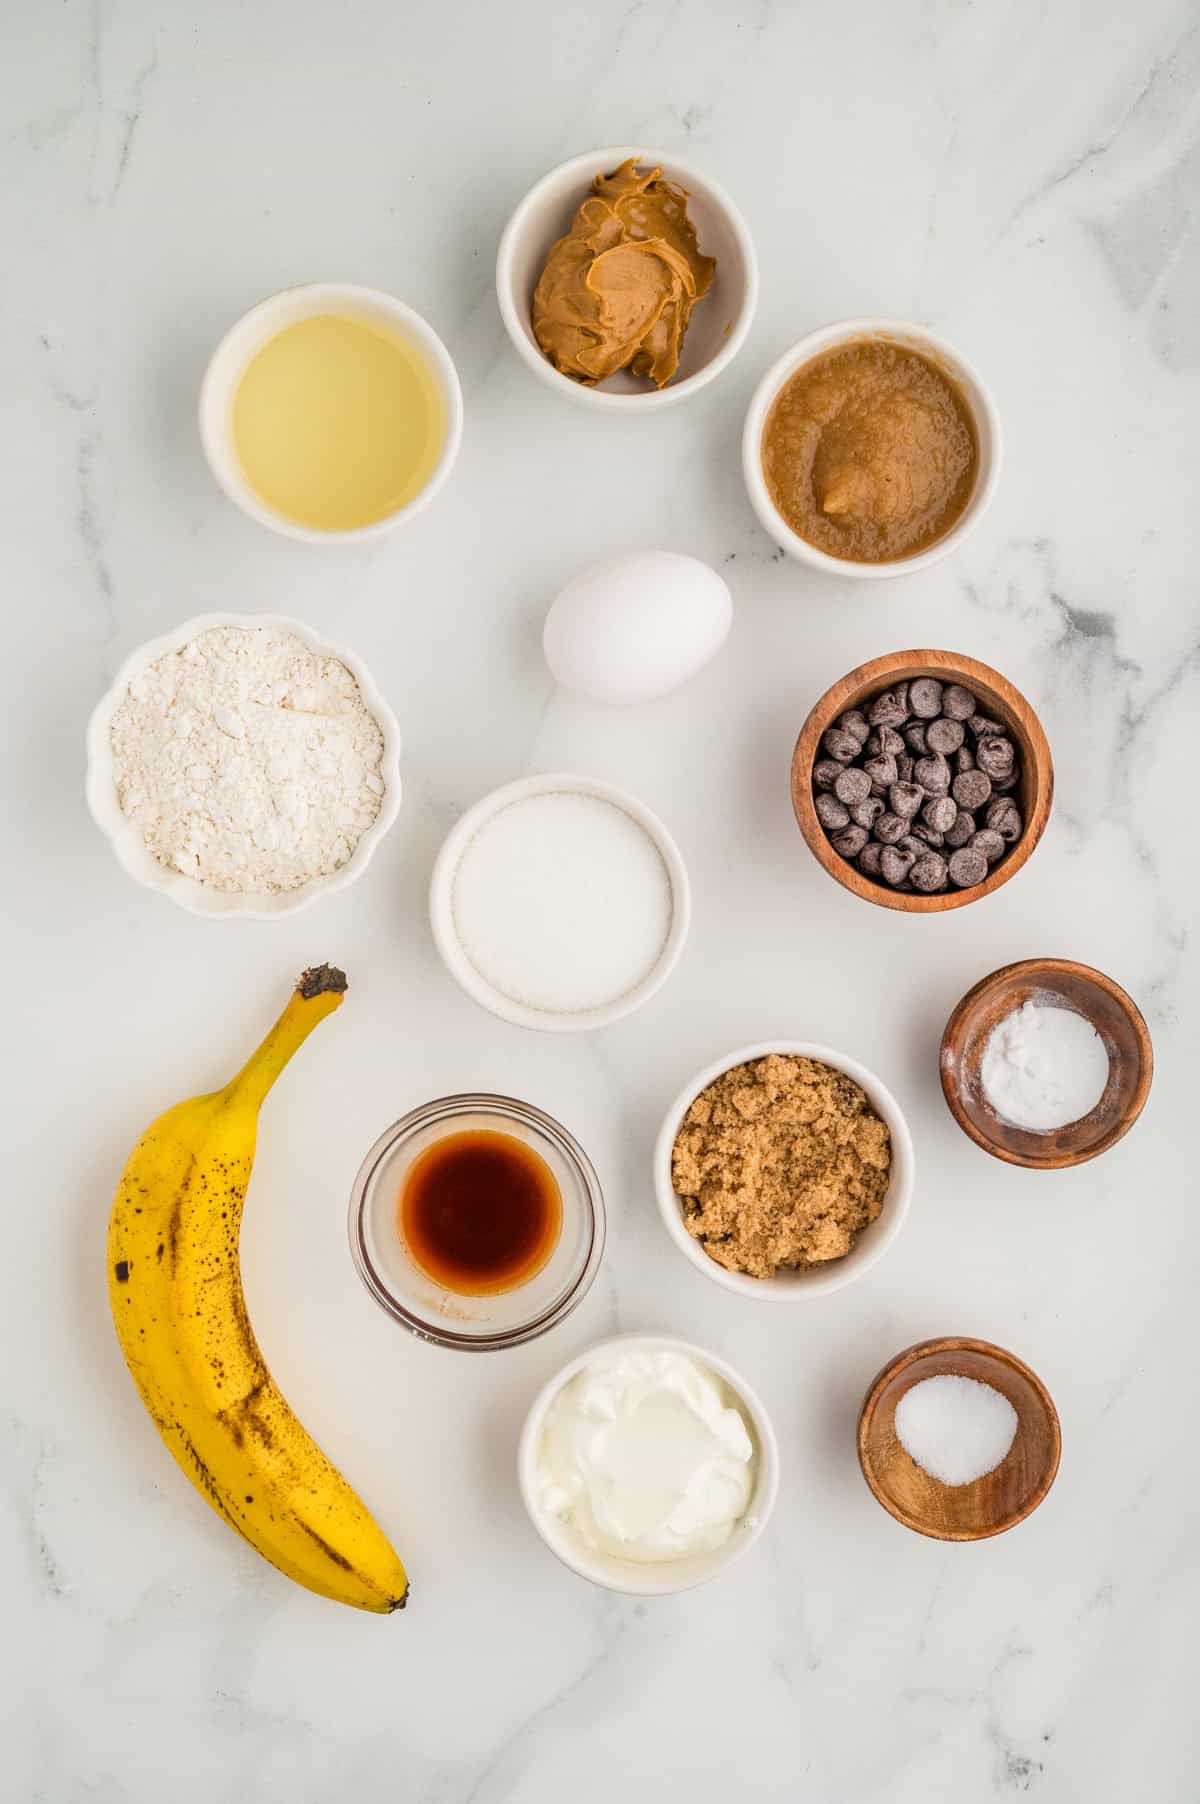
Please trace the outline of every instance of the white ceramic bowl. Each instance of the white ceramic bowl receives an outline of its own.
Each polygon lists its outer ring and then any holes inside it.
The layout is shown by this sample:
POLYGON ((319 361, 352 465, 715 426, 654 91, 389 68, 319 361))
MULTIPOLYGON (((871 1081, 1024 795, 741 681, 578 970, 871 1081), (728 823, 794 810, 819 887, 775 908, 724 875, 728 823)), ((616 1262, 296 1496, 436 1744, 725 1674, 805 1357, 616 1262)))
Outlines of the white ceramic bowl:
POLYGON ((909 1210, 915 1171, 913 1145, 907 1122, 894 1096, 874 1073, 846 1054, 825 1046, 801 1041, 776 1040, 745 1046, 713 1062, 688 1082, 667 1111, 654 1152, 654 1186, 659 1209, 671 1240, 695 1268, 723 1288, 758 1301, 795 1304, 839 1289, 870 1270, 897 1237, 909 1210), (764 1280, 728 1270, 711 1258, 686 1228, 671 1177, 671 1152, 685 1114, 699 1093, 726 1071, 772 1053, 807 1057, 842 1071, 864 1090, 872 1106, 890 1130, 892 1159, 889 1184, 879 1217, 859 1234, 850 1251, 841 1258, 809 1269, 782 1272, 764 1280))
POLYGON ((240 318, 217 345, 203 379, 199 401, 199 429, 205 455, 218 485, 247 515, 286 537, 311 543, 354 543, 379 537, 424 508, 447 478, 457 456, 462 437, 463 401, 456 369, 442 341, 427 322, 407 305, 384 292, 353 284, 329 282, 297 286, 267 297, 240 318), (270 508, 247 482, 234 449, 230 424, 235 392, 248 363, 265 343, 298 320, 330 313, 360 320, 394 333, 419 349, 438 386, 444 412, 444 440, 441 453, 426 484, 407 504, 378 521, 348 530, 327 530, 303 525, 270 508))
POLYGON ((680 956, 688 934, 691 908, 689 879, 680 852, 663 823, 640 801, 610 784, 574 775, 550 773, 517 780, 488 794, 463 815, 446 838, 435 862, 430 889, 430 919, 434 939, 445 965, 462 989, 485 1009, 515 1025, 551 1032, 581 1031, 605 1026, 627 1015, 647 1002, 665 981, 680 956), (594 1008, 560 1013, 536 1008, 515 1000, 493 986, 470 961, 460 941, 454 921, 453 892, 456 870, 467 846, 486 822, 509 805, 540 794, 577 793, 606 801, 627 813, 653 840, 666 866, 672 893, 672 923, 658 961, 639 984, 614 1001, 594 1008))
POLYGON ((518 1483, 524 1505, 540 1538, 565 1566, 598 1586, 630 1595, 651 1596, 682 1592, 715 1577, 740 1557, 761 1536, 776 1500, 779 1481, 779 1452, 774 1430, 761 1400, 740 1374, 715 1354, 674 1336, 630 1334, 601 1342, 564 1366, 538 1393, 525 1420, 518 1447, 518 1483), (536 1476, 538 1456, 546 1413, 564 1385, 595 1359, 618 1348, 680 1352, 712 1370, 734 1394, 751 1429, 757 1456, 756 1480, 747 1511, 724 1544, 711 1552, 668 1562, 652 1563, 623 1560, 586 1546, 568 1524, 547 1515, 539 1507, 536 1476))
POLYGON ((758 271, 753 244, 742 216, 727 195, 696 166, 676 156, 636 145, 589 151, 558 166, 531 188, 512 214, 499 243, 496 276, 498 302, 505 327, 521 359, 542 380, 564 396, 594 410, 630 414, 659 410, 691 395, 712 380, 732 361, 747 335, 757 305, 758 271), (597 387, 588 387, 557 371, 538 346, 532 330, 531 314, 534 292, 552 245, 565 233, 598 172, 610 172, 631 157, 644 167, 661 166, 666 179, 687 190, 700 251, 717 259, 711 290, 692 313, 684 341, 678 374, 660 391, 622 371, 597 387))
POLYGON ((93 818, 108 838, 123 869, 148 888, 159 891, 196 915, 265 919, 295 912, 321 897, 345 888, 363 874, 379 842, 398 816, 401 798, 399 765, 400 735, 396 719, 362 662, 352 653, 327 642, 299 619, 273 614, 210 613, 192 618, 168 634, 140 645, 121 665, 112 684, 92 713, 87 730, 86 798, 93 818), (351 857, 338 871, 284 894, 238 894, 219 891, 160 864, 148 850, 139 829, 124 816, 118 803, 113 770, 111 735, 112 720, 135 674, 205 631, 218 626, 275 627, 293 632, 315 651, 343 662, 357 681, 363 701, 378 723, 385 743, 380 770, 386 785, 378 818, 359 840, 351 857))
POLYGON ((749 497, 763 528, 789 555, 823 573, 865 580, 900 577, 928 567, 949 555, 976 525, 991 502, 998 482, 1001 462, 1001 426, 992 395, 976 370, 953 346, 921 326, 889 319, 869 317, 833 323, 803 338, 773 364, 754 392, 745 422, 742 447, 744 479, 749 497), (772 500, 762 469, 761 442, 769 411, 782 387, 801 367, 837 344, 879 337, 923 353, 955 379, 971 407, 978 443, 978 466, 974 490, 961 516, 945 537, 913 556, 880 563, 864 563, 831 556, 808 543, 787 524, 772 500))

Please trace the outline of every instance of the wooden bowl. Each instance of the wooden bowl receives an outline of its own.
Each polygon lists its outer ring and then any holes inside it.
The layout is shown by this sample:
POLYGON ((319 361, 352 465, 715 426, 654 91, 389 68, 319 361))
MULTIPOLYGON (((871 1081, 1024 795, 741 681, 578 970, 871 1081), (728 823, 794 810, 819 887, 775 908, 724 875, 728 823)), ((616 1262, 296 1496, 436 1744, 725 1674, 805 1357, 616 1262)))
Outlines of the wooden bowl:
POLYGON ((871 1382, 860 1412, 857 1435, 859 1459, 866 1482, 879 1503, 898 1521, 914 1531, 940 1540, 973 1541, 1000 1534, 1026 1518, 1042 1502, 1055 1478, 1061 1455, 1061 1430, 1055 1405, 1041 1380, 1015 1355, 987 1341, 952 1337, 921 1342, 896 1355, 871 1382), (909 1456, 895 1433, 895 1410, 902 1396, 919 1381, 946 1373, 979 1380, 1005 1395, 1017 1413, 1018 1423, 1012 1446, 1002 1464, 973 1483, 949 1487, 925 1472, 909 1456))
POLYGON ((872 903, 907 912, 932 913, 960 907, 989 895, 1013 877, 1030 857, 1047 824, 1053 793, 1053 768, 1049 745, 1038 718, 1025 698, 1001 674, 969 656, 933 650, 909 650, 886 655, 856 668, 829 689, 813 707, 798 737, 791 766, 791 795, 797 822, 810 849, 826 871, 850 892, 872 903), (835 851, 816 815, 811 777, 822 733, 847 709, 861 707, 897 683, 921 676, 962 684, 977 694, 987 715, 1005 723, 1019 751, 1022 773, 1015 795, 1025 823, 1022 837, 976 886, 933 895, 899 892, 869 877, 835 851))
POLYGON ((1140 1115, 1151 1087, 1154 1056, 1149 1031, 1138 1008, 1128 994, 1108 976, 1086 965, 1054 958, 1034 958, 1002 967, 976 984, 955 1007, 942 1036, 939 1062, 942 1087, 949 1109, 960 1126, 984 1151, 1011 1163, 1037 1169, 1058 1169, 1086 1162, 1108 1149, 1126 1134, 1140 1115), (1102 1097, 1089 1114, 1058 1129, 1040 1132, 1023 1129, 1000 1118, 986 1099, 979 1075, 986 1042, 998 1022, 1032 998, 1070 1008, 1089 1020, 1103 1041, 1109 1056, 1109 1078, 1102 1097))

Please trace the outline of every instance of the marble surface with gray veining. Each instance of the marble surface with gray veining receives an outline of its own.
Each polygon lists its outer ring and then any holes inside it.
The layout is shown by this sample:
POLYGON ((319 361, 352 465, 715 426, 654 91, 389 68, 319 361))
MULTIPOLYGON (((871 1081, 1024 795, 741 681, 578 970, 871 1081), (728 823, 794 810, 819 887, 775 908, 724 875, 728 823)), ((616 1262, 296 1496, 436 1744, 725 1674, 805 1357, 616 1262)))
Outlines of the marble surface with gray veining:
POLYGON ((1200 82, 1200 14, 1178 0, 899 0, 485 4, 10 0, 0 19, 0 533, 5 661, 5 1254, 0 1264, 0 1703, 5 1799, 20 1804, 649 1804, 651 1800, 920 1804, 931 1799, 1190 1804, 1199 1796, 1194 1647, 1198 1595, 1196 730, 1200 677, 1200 82), (367 1619, 288 1586, 209 1514, 166 1457, 124 1372, 108 1319, 102 1249, 112 1184, 139 1129, 164 1105, 221 1081, 264 1027, 300 965, 327 957, 350 972, 349 1004, 281 1084, 266 1113, 243 1241, 249 1303, 270 1363, 305 1420, 372 1503, 412 1567, 413 1603, 403 1618, 367 1619), (402 721, 406 794, 401 820, 361 885, 275 923, 199 921, 128 880, 84 811, 83 724, 119 661, 140 642, 209 607, 290 611, 364 656, 402 721), (640 140, 694 158, 742 203, 761 256, 762 303, 749 341, 720 381, 659 419, 592 418, 532 379, 506 343, 492 293, 495 243, 511 205, 547 167, 590 146, 640 140), (196 440, 196 387, 213 342, 246 305, 289 282, 340 276, 395 291, 436 324, 461 369, 468 417, 460 464, 438 503, 390 540, 346 552, 289 544, 242 518, 213 487, 196 440), (1057 760, 1058 798, 1047 836, 1020 878, 977 907, 911 920, 855 903, 816 867, 789 817, 787 758, 811 700, 856 661, 909 644, 961 649, 1000 667, 1039 708, 1057 760), (935 571, 882 585, 829 583, 780 558, 756 525, 739 480, 739 425, 757 376, 793 339, 826 320, 868 312, 923 320, 964 348, 992 383, 1007 433, 1002 489, 980 532, 935 571), (695 1594, 641 1604, 594 1591, 554 1563, 528 1527, 514 1485, 514 1441, 530 1396, 564 1359, 616 1328, 676 1329, 728 1356, 762 1392, 783 1444, 783 1489, 770 1533, 738 1570, 695 1594), (776 1034, 828 1042, 876 1067, 909 1112, 920 1168, 910 1223, 882 1265, 846 1291, 782 1313, 722 1293, 678 1259, 654 1215, 648 1156, 661 1111, 690 1072, 730 1047, 776 1034), (639 793, 675 830, 694 878, 695 928, 675 977, 637 1019, 569 1041, 518 1032, 476 1010, 438 965, 423 908, 432 855, 461 809, 500 781, 555 766, 602 775, 639 793), (362 1152, 387 1122, 432 1094, 501 1086, 561 1116, 594 1155, 610 1201, 610 1251, 589 1300, 559 1332, 508 1356, 461 1358, 415 1344, 370 1305, 347 1256, 344 1203, 362 1152), (944 1110, 935 1069, 938 1034, 958 995, 998 963, 1041 952, 1079 957, 1113 974, 1143 1005, 1157 1043, 1158 1077, 1142 1124, 1102 1161, 1053 1176, 1006 1168, 974 1149, 944 1110), (1045 1377, 1063 1415, 1063 1469, 1043 1509, 996 1542, 956 1548, 909 1536, 872 1502, 854 1459, 855 1409, 874 1369, 906 1343, 943 1332, 998 1339, 1045 1377), (557 587, 596 556, 653 544, 705 557, 731 581, 736 627, 722 656, 678 695, 622 714, 556 695, 539 655, 540 618, 557 587))

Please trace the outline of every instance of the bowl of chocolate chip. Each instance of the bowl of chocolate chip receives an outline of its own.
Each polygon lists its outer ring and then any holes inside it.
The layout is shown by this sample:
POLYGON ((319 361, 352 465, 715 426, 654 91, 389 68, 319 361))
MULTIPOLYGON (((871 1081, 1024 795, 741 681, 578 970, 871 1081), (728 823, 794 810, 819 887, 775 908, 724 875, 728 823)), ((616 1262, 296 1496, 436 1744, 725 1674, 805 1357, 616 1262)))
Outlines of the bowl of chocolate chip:
POLYGON ((1002 674, 963 654, 911 649, 883 656, 855 669, 828 690, 813 707, 797 739, 791 770, 792 801, 800 832, 825 870, 853 894, 879 905, 908 912, 936 912, 965 905, 992 893, 1017 873, 1029 858, 1046 827, 1053 794, 1053 765, 1046 735, 1031 705, 1002 674))

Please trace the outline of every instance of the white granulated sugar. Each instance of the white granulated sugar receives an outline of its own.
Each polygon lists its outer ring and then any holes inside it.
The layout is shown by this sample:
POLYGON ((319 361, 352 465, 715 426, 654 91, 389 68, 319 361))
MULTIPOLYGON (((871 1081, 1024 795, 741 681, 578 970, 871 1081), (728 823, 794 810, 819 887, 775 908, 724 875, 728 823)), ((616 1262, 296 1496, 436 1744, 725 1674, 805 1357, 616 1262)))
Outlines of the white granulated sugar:
POLYGON ((928 1474, 949 1487, 971 1483, 992 1471, 1007 1457, 1018 1427, 1017 1414, 1009 1400, 991 1385, 959 1375, 943 1374, 916 1383, 903 1395, 895 1410, 895 1433, 912 1460, 928 1474))
POLYGON ((245 894, 290 892, 343 866, 380 811, 385 785, 380 769, 384 738, 350 671, 338 659, 315 652, 297 635, 281 628, 218 626, 135 674, 112 722, 111 737, 115 783, 121 811, 140 831, 155 860, 216 890, 245 894))
POLYGON ((1088 1019, 1066 1007, 1029 1000, 998 1023, 988 1038, 979 1073, 985 1096, 998 1117, 1028 1131, 1047 1132, 1080 1120, 1094 1108, 1105 1091, 1109 1075, 1109 1056, 1102 1039, 1088 1019))
POLYGON ((452 898, 453 918, 464 953, 486 981, 511 1000, 548 1012, 572 1013, 602 1006, 622 998, 650 973, 663 951, 671 925, 673 905, 669 874, 655 842, 627 812, 606 800, 580 793, 554 792, 511 803, 483 825, 466 847, 455 873, 452 898))

